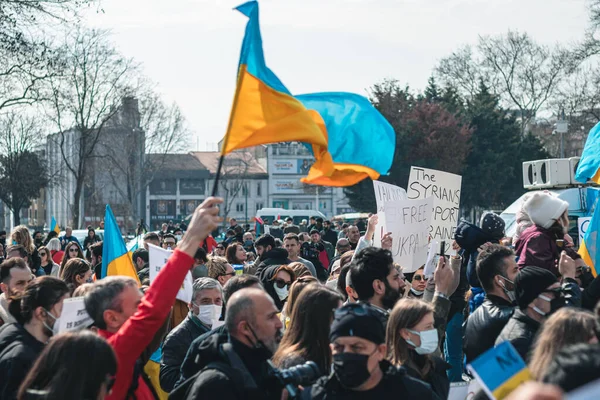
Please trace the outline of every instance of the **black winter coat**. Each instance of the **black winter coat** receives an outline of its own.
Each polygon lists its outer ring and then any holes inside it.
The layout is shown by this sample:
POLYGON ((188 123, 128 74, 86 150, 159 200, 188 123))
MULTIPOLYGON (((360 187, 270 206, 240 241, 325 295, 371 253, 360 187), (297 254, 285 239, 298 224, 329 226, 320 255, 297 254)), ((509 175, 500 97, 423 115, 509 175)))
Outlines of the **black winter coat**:
POLYGON ((381 382, 374 388, 368 391, 356 391, 344 388, 339 382, 335 374, 319 379, 316 384, 304 390, 300 399, 327 400, 357 400, 361 399, 370 400, 375 399, 380 400, 384 400, 388 399, 392 400, 408 399, 429 400, 440 400, 440 397, 435 394, 427 384, 419 380, 410 377, 405 369, 392 366, 389 362, 384 360, 379 364, 384 372, 384 376, 381 382))
POLYGON ((189 348, 181 365, 180 372, 180 377, 175 386, 176 387, 201 370, 200 365, 203 365, 203 360, 200 359, 200 354, 202 350, 201 343, 209 338, 213 335, 216 334, 220 335, 221 342, 227 341, 228 336, 228 332, 225 325, 224 325, 214 330, 208 332, 193 340, 189 348))
POLYGON ((194 316, 190 313, 166 338, 163 344, 162 351, 162 357, 160 367, 160 385, 164 391, 169 392, 173 389, 180 376, 180 369, 190 346, 195 339, 210 331, 209 327, 203 324, 194 316))
POLYGON ((422 378, 418 371, 410 367, 406 366, 405 365, 408 375, 418 380, 421 380, 430 385, 433 392, 441 399, 447 399, 450 388, 450 382, 447 375, 447 370, 452 366, 440 358, 433 356, 433 370, 429 374, 426 380, 422 378))
MULTIPOLYGON (((529 363, 530 350, 532 349, 535 336, 541 324, 526 315, 520 309, 516 309, 513 315, 501 332, 495 343, 496 345, 504 341, 510 341, 526 363, 529 363)), ((581 307, 582 296, 581 291, 575 280, 569 278, 565 278, 561 287, 563 294, 566 300, 566 306, 581 307)))
POLYGON ((203 370, 199 373, 186 393, 185 400, 196 400, 211 399, 226 400, 251 399, 280 400, 282 389, 274 378, 269 377, 267 362, 271 353, 262 349, 256 349, 250 348, 231 337, 228 341, 216 333, 203 342, 200 347, 200 357, 202 361, 200 366, 203 370), (219 362, 230 366, 232 365, 220 348, 226 343, 230 343, 243 364, 243 368, 228 368, 228 374, 216 368, 205 368, 212 363, 219 362), (244 367, 247 371, 241 371, 244 367))
POLYGON ((540 323, 534 320, 525 314, 520 309, 516 309, 513 315, 501 332, 497 339, 495 344, 497 345, 505 341, 510 342, 515 348, 524 361, 528 363, 530 354, 530 350, 532 350, 534 339, 541 325, 540 323))
POLYGON ((37 358, 44 348, 44 344, 40 342, 29 333, 25 329, 22 325, 14 323, 2 326, 0 329, 0 399, 5 400, 9 400, 16 399, 18 389, 37 358))
POLYGON ((487 295, 482 305, 476 309, 474 313, 469 316, 466 322, 466 326, 464 340, 464 350, 468 364, 486 351, 494 346, 495 342, 503 328, 514 313, 515 307, 512 303, 500 297, 492 295, 487 295))

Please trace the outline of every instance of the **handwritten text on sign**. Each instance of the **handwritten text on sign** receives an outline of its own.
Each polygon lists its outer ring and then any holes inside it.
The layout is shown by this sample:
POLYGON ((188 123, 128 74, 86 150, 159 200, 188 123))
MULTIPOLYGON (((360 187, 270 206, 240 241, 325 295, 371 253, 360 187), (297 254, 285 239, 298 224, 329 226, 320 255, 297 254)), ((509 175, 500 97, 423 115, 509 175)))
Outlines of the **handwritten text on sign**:
POLYGON ((391 251, 394 257, 394 261, 403 267, 403 271, 408 273, 413 272, 426 263, 427 256, 429 229, 431 217, 432 199, 415 200, 391 201, 385 203, 385 215, 388 231, 392 232, 393 244, 391 251))
POLYGON ((391 231, 387 227, 384 210, 384 206, 387 202, 392 201, 406 200, 407 196, 406 191, 400 187, 374 180, 373 182, 377 208, 378 224, 374 237, 374 246, 381 246, 382 232, 386 233, 391 231))
MULTIPOLYGON (((159 247, 149 244, 149 278, 152 283, 157 275, 167 262, 173 251, 163 249, 159 247)), ((193 289, 192 287, 193 283, 192 273, 188 271, 181 288, 177 294, 176 298, 187 303, 190 303, 192 299, 193 289)))
POLYGON ((454 232, 458 222, 462 177, 454 174, 430 169, 415 167, 411 167, 409 182, 407 193, 408 199, 423 199, 429 197, 433 197, 433 207, 430 231, 433 240, 440 242, 445 241, 449 244, 454 238, 454 232))

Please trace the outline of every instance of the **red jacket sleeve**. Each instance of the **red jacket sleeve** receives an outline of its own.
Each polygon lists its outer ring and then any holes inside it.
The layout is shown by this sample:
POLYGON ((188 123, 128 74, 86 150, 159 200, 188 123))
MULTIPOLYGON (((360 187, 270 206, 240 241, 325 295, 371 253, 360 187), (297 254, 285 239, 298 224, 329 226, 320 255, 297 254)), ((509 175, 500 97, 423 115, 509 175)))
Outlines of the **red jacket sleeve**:
POLYGON ((519 256, 518 266, 522 268, 528 266, 535 266, 546 269, 552 272, 556 275, 558 274, 556 263, 557 259, 556 254, 553 250, 552 244, 548 238, 541 234, 536 234, 530 238, 525 244, 519 256))
POLYGON ((117 354, 119 364, 117 380, 113 389, 112 398, 124 398, 131 381, 131 372, 136 361, 152 340, 155 334, 165 321, 179 291, 187 273, 193 265, 193 259, 183 252, 176 250, 167 263, 161 270, 142 299, 137 311, 116 333, 109 338, 109 342, 117 354))

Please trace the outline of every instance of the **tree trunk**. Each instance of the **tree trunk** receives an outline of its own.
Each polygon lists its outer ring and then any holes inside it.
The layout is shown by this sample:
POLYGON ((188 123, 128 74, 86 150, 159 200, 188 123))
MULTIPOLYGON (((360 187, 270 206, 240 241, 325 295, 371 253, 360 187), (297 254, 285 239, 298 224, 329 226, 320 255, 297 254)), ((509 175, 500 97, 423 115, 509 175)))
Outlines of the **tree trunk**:
POLYGON ((76 179, 76 186, 74 194, 73 203, 72 228, 75 229, 79 229, 80 204, 80 200, 83 189, 83 182, 84 176, 83 174, 76 179))
POLYGON ((15 226, 17 226, 21 224, 20 215, 20 211, 21 211, 20 209, 16 211, 13 210, 14 227, 15 226))

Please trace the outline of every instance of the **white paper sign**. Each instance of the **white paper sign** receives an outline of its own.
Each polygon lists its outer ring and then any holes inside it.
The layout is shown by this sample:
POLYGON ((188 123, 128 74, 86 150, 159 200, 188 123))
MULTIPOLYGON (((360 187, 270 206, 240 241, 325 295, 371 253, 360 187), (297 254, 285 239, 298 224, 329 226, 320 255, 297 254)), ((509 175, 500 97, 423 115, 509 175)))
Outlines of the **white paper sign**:
POLYGON ((405 273, 412 273, 425 264, 427 257, 429 229, 431 217, 432 204, 433 200, 429 199, 415 200, 391 201, 385 203, 384 210, 388 231, 392 233, 393 243, 391 251, 394 257, 394 261, 400 265, 405 273))
POLYGON ((474 379, 468 382, 456 382, 450 383, 450 390, 448 396, 448 400, 470 400, 481 390, 479 383, 476 379, 474 379))
POLYGON ((389 201, 407 200, 407 195, 405 189, 397 186, 374 180, 373 182, 377 208, 378 221, 378 225, 373 238, 374 246, 379 247, 381 246, 381 241, 383 234, 390 232, 387 227, 385 218, 384 205, 389 201))
POLYGON ((93 320, 87 313, 84 302, 84 297, 76 297, 72 298, 64 299, 62 312, 59 321, 59 333, 81 330, 93 324, 93 320))
MULTIPOLYGON (((166 264, 173 252, 151 244, 149 244, 149 278, 151 283, 152 283, 160 271, 166 264)), ((193 280, 191 272, 188 271, 181 288, 177 294, 176 298, 187 303, 191 303, 193 292, 193 280)))
POLYGON ((439 243, 436 241, 431 241, 429 245, 424 271, 423 273, 426 279, 433 277, 435 270, 437 266, 436 261, 437 257, 436 256, 436 250, 439 249, 439 243))
POLYGON ((584 236, 589 226, 592 217, 579 217, 578 220, 579 241, 579 246, 582 242, 583 244, 584 236))
POLYGON ((412 200, 430 197, 434 197, 430 231, 431 239, 439 242, 446 241, 447 255, 457 255, 450 245, 454 239, 455 229, 458 223, 462 178, 461 176, 445 172, 412 166, 411 169, 407 194, 408 199, 412 200))

